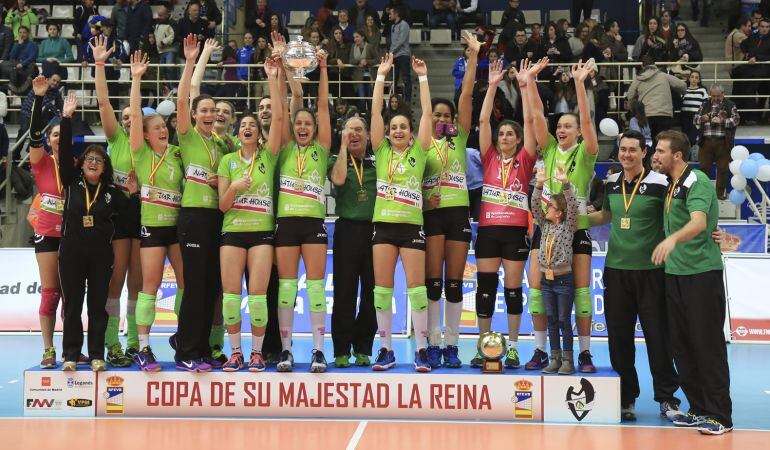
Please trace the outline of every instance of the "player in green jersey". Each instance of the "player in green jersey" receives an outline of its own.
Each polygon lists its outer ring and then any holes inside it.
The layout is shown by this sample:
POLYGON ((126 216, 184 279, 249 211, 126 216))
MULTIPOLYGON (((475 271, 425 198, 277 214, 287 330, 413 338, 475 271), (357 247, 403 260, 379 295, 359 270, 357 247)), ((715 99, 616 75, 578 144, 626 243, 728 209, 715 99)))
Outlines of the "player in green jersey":
MULTIPOLYGON (((544 69, 549 61, 546 56, 529 70, 530 80, 527 84, 530 104, 533 110, 535 133, 538 145, 540 146, 549 180, 545 184, 543 190, 544 201, 561 190, 561 184, 553 180, 553 175, 559 167, 568 171, 570 183, 574 186, 580 212, 577 231, 573 241, 573 268, 575 291, 575 311, 580 350, 578 364, 580 372, 596 372, 589 349, 590 343, 593 298, 590 291, 592 242, 588 230, 586 199, 598 151, 598 140, 591 116, 585 84, 592 70, 596 70, 594 64, 579 62, 571 68, 575 82, 579 115, 568 113, 561 116, 558 122, 555 137, 549 133, 547 121, 535 81, 537 74, 544 69)), ((540 288, 541 272, 538 264, 530 264, 528 276, 530 288, 528 302, 535 330, 536 350, 532 358, 525 366, 529 370, 542 369, 549 363, 545 348, 546 318, 540 288)), ((540 232, 538 228, 533 238, 531 257, 535 262, 540 246, 540 232)))
POLYGON ((427 350, 427 315, 428 301, 425 283, 425 235, 423 229, 421 182, 425 168, 426 150, 430 146, 432 130, 432 119, 429 88, 427 78, 427 66, 424 61, 413 58, 412 66, 419 79, 422 112, 418 134, 415 135, 410 116, 395 114, 389 117, 387 125, 388 135, 385 136, 386 125, 382 116, 385 76, 391 72, 394 54, 390 53, 381 59, 374 88, 371 122, 371 143, 375 151, 377 174, 377 194, 374 213, 373 259, 375 283, 374 300, 381 345, 373 370, 386 370, 395 366, 395 357, 391 345, 394 274, 397 259, 401 257, 405 275, 417 350, 414 359, 415 369, 420 372, 431 371, 427 350))
POLYGON ((162 116, 153 113, 142 118, 141 95, 141 80, 147 69, 147 56, 138 51, 131 55, 131 68, 132 80, 130 98, 130 146, 134 156, 136 177, 141 186, 141 247, 140 252, 143 280, 142 289, 139 293, 136 311, 139 342, 139 351, 134 358, 140 370, 154 372, 162 370, 149 344, 150 329, 155 319, 157 293, 164 275, 166 256, 173 267, 177 286, 177 297, 181 297, 184 286, 181 251, 178 243, 177 224, 181 204, 184 176, 179 148, 168 143, 169 134, 162 116))
MULTIPOLYGON (((139 230, 126 230, 125 220, 117 224, 115 236, 112 241, 114 257, 113 270, 108 292, 107 311, 109 316, 105 342, 108 348, 107 361, 115 367, 125 367, 131 364, 131 359, 138 350, 138 338, 136 328, 135 315, 138 293, 142 285, 142 278, 139 251, 140 247, 139 230), (120 297, 127 277, 128 288, 127 314, 126 319, 128 329, 127 350, 124 356, 118 337, 118 331, 120 319, 120 297)), ((128 140, 128 131, 130 124, 130 117, 127 107, 121 112, 122 124, 118 123, 110 102, 104 65, 115 48, 107 49, 107 39, 98 35, 93 43, 89 43, 92 49, 95 63, 95 84, 100 116, 103 128, 109 144, 108 150, 113 166, 113 180, 118 188, 125 193, 126 181, 134 166, 134 162, 128 140)), ((139 223, 139 217, 131 222, 139 223)))
MULTIPOLYGON (((227 154, 238 150, 239 146, 238 138, 234 137, 232 131, 233 124, 236 122, 234 111, 235 111, 234 105, 229 101, 225 100, 216 100, 215 107, 215 119, 214 123, 213 134, 218 138, 217 142, 220 146, 223 152, 227 154)), ((212 53, 204 46, 203 51, 195 68, 191 82, 191 89, 190 98, 193 99, 199 96, 201 93, 200 87, 206 71, 206 66, 212 53)), ((208 48, 213 51, 213 47, 208 48)))

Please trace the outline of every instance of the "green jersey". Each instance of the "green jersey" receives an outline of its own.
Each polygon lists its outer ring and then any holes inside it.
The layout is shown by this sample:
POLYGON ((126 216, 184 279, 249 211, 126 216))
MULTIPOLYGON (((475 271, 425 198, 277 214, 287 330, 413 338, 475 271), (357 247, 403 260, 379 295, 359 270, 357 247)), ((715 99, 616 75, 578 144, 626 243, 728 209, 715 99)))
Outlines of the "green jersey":
POLYGON ((329 150, 324 148, 316 141, 301 150, 295 141, 291 141, 280 153, 278 162, 280 169, 277 217, 295 217, 326 218, 324 184, 328 166, 329 150))
POLYGON ((428 198, 433 194, 439 194, 441 198, 438 208, 462 206, 469 206, 469 200, 466 173, 466 150, 467 140, 469 135, 467 131, 458 126, 458 135, 454 137, 448 137, 437 140, 433 139, 429 150, 426 156, 426 167, 422 182, 423 197, 428 198))
POLYGON ((145 143, 140 150, 134 154, 136 178, 141 187, 141 222, 143 226, 157 227, 176 226, 182 201, 182 194, 184 182, 184 173, 180 150, 177 146, 169 145, 163 154, 157 154, 145 143))
POLYGON ((129 174, 134 167, 134 156, 130 146, 129 138, 125 130, 119 126, 111 138, 108 138, 108 151, 113 169, 113 182, 127 197, 131 197, 126 186, 129 174))
POLYGON ((185 172, 186 179, 182 202, 182 207, 196 207, 218 209, 218 191, 207 184, 207 176, 217 173, 218 164, 223 155, 218 137, 203 137, 194 127, 190 127, 186 134, 177 133, 185 172))
POLYGON ((670 254, 665 264, 665 270, 667 274, 676 275, 691 275, 723 269, 720 247, 711 237, 711 233, 718 224, 718 205, 715 187, 707 176, 699 170, 695 170, 687 166, 677 183, 669 188, 666 202, 670 197, 670 204, 664 205, 664 229, 667 237, 684 227, 691 220, 690 213, 697 211, 707 214, 707 224, 705 229, 692 239, 677 244, 674 250, 670 254))
POLYGON ((239 151, 225 155, 219 164, 218 177, 229 179, 231 183, 245 177, 251 177, 251 184, 247 191, 237 192, 231 207, 224 215, 222 232, 243 232, 272 231, 274 227, 273 205, 274 173, 278 158, 265 148, 261 150, 252 158, 244 160, 239 151))
POLYGON ((426 154, 419 142, 415 140, 412 146, 399 154, 394 151, 387 139, 384 139, 375 152, 377 183, 377 192, 373 220, 375 222, 399 223, 423 225, 422 206, 423 202, 421 186, 426 163, 426 154))
POLYGON ((610 176, 606 182, 603 210, 611 212, 612 218, 609 242, 605 265, 610 268, 625 270, 645 270, 662 268, 651 262, 652 253, 657 245, 665 238, 663 227, 663 205, 668 184, 666 177, 656 172, 644 171, 642 180, 639 175, 630 182, 625 181, 622 173, 617 173, 610 176), (626 213, 626 204, 630 205, 626 213))
POLYGON ((544 184, 542 195, 542 205, 544 212, 552 194, 560 193, 563 185, 555 179, 557 168, 565 168, 568 173, 568 177, 578 201, 579 216, 578 221, 578 229, 586 229, 590 227, 587 215, 587 202, 588 190, 594 171, 594 166, 598 154, 590 155, 586 150, 583 141, 572 148, 564 151, 559 148, 556 139, 549 134, 549 141, 542 151, 546 172, 550 178, 544 184))
POLYGON ((229 132, 223 135, 214 134, 217 144, 220 148, 223 154, 227 154, 231 153, 236 152, 241 148, 240 142, 237 136, 234 136, 229 132))
MULTIPOLYGON (((354 168, 349 155, 347 163, 347 174, 345 183, 341 186, 336 186, 333 191, 336 202, 335 212, 341 218, 360 221, 371 221, 373 216, 376 194, 376 174, 375 159, 373 154, 367 153, 363 160, 356 159, 354 168), (362 182, 359 182, 358 175, 361 174, 362 182)), ((337 155, 333 155, 329 160, 329 174, 331 174, 332 168, 337 161, 337 155)))

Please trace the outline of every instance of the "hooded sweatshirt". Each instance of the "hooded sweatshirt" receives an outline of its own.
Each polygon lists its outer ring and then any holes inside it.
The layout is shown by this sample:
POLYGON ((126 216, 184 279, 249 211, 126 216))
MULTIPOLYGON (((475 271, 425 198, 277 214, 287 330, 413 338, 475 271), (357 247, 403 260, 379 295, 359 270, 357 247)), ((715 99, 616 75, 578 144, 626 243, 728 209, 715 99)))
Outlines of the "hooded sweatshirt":
POLYGON ((643 70, 631 84, 627 93, 627 101, 639 100, 643 103, 647 117, 673 117, 673 110, 672 91, 673 89, 678 97, 684 94, 687 86, 685 82, 672 75, 669 75, 662 72, 655 66, 645 66, 643 70))

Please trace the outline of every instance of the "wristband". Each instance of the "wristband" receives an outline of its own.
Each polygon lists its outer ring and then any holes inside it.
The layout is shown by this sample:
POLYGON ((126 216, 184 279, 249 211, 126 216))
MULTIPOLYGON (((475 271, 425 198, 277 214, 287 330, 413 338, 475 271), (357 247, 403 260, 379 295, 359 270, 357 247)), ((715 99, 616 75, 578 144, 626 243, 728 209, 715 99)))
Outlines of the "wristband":
POLYGON ((519 84, 520 89, 521 88, 525 88, 527 87, 527 83, 523 83, 525 84, 519 84))
POLYGON ((385 75, 379 74, 378 74, 375 81, 385 81, 385 75))
POLYGON ((105 63, 102 61, 98 61, 93 64, 96 66, 105 66, 105 63))
POLYGON ((420 83, 424 81, 428 82, 428 78, 427 75, 422 75, 424 76, 418 76, 418 80, 420 83))

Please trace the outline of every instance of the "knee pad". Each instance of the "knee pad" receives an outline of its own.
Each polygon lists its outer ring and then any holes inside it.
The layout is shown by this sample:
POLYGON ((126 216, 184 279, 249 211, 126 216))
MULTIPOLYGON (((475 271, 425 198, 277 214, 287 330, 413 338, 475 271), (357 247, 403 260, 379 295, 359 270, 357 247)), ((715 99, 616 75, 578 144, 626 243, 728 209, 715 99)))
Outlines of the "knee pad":
POLYGON ((479 318, 491 318, 494 312, 496 300, 497 290, 499 282, 498 272, 477 272, 477 279, 476 304, 476 313, 479 318))
POLYGON ((542 296, 542 291, 539 289, 530 288, 528 294, 528 309, 530 314, 535 315, 540 315, 545 314, 545 310, 543 301, 542 296))
POLYGON ((113 298, 107 300, 105 307, 108 317, 120 317, 120 298, 113 298))
POLYGON ((177 288, 175 299, 174 308, 175 313, 177 317, 179 317, 182 301, 184 293, 184 288, 177 288))
POLYGON ((306 280, 306 288, 308 296, 309 306, 310 311, 314 313, 326 313, 327 310, 326 305, 326 299, 323 278, 318 280, 306 280))
POLYGON ((394 290, 393 288, 384 287, 380 286, 375 286, 374 291, 374 304, 376 311, 387 311, 391 310, 392 306, 392 297, 394 290))
POLYGON ((510 315, 518 315, 522 314, 523 310, 523 291, 521 287, 517 288, 504 288, 504 294, 506 303, 507 313, 510 315))
POLYGON ((253 326, 260 328, 266 326, 268 321, 267 300, 266 295, 248 295, 248 301, 250 316, 250 321, 253 326))
POLYGON ((427 296, 429 300, 434 301, 439 301, 441 298, 443 287, 443 282, 441 278, 428 278, 426 280, 427 296))
POLYGON ((136 324, 143 326, 152 326, 154 322, 156 314, 156 296, 143 292, 139 292, 137 301, 136 312, 136 324))
POLYGON ((450 280, 446 280, 445 295, 446 301, 452 303, 461 303, 463 299, 462 288, 462 280, 450 280))
POLYGON ((53 288, 42 288, 41 301, 39 308, 39 315, 46 317, 55 317, 61 295, 60 290, 53 288))
POLYGON ((418 287, 409 288, 407 292, 410 304, 412 311, 417 312, 422 312, 427 310, 428 304, 427 290, 425 286, 416 286, 418 287))
POLYGON ((575 315, 579 318, 592 317, 593 307, 592 309, 593 304, 589 287, 575 289, 575 315))
POLYGON ((229 326, 238 324, 242 321, 241 312, 241 295, 229 293, 223 294, 222 312, 224 324, 229 326))
POLYGON ((295 302, 296 302, 297 288, 298 284, 296 279, 279 279, 278 302, 278 307, 283 308, 294 308, 295 302))

